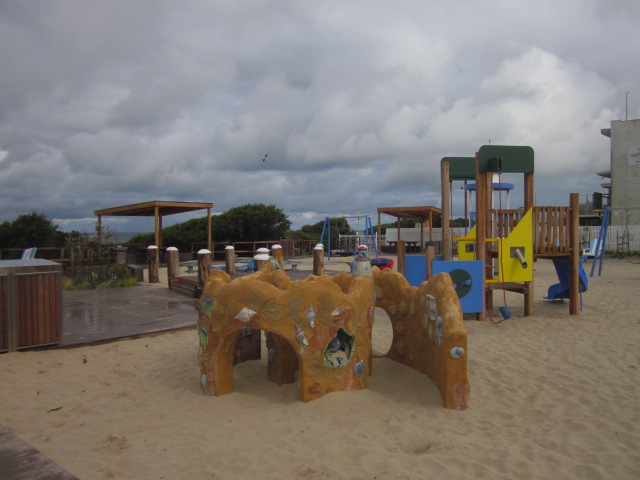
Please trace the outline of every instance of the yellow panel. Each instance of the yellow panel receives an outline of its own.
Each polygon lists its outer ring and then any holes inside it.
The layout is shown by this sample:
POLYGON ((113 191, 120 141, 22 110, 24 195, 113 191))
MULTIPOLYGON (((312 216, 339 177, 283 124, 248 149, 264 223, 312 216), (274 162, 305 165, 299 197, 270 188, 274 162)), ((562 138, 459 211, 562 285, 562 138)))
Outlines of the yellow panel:
POLYGON ((533 257, 532 246, 533 242, 532 219, 532 210, 530 209, 522 218, 514 228, 511 233, 507 238, 502 239, 498 242, 500 263, 499 268, 499 280, 505 282, 525 282, 533 280, 533 257), (521 262, 516 258, 511 258, 511 247, 516 247, 524 250, 523 255, 527 264, 527 269, 523 268, 521 262))
POLYGON ((475 249, 476 229, 475 225, 469 232, 465 240, 458 240, 458 260, 467 261, 471 260, 475 260, 475 249), (467 245, 471 245, 471 251, 467 251, 467 245))

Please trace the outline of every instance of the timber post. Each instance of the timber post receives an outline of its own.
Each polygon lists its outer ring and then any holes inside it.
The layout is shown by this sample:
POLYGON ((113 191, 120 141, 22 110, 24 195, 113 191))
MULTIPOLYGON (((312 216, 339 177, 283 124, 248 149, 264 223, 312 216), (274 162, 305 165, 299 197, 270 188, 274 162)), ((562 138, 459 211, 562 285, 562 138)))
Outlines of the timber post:
POLYGON ((198 251, 198 285, 202 290, 210 274, 211 270, 211 251, 207 249, 202 249, 198 251))
POLYGON ((150 245, 147 249, 148 264, 149 270, 149 277, 148 279, 149 283, 160 283, 159 272, 159 256, 158 247, 155 245, 150 245))
POLYGON ((179 250, 175 247, 168 247, 165 255, 165 259, 167 266, 167 275, 168 285, 171 290, 172 287, 172 279, 179 276, 179 250))
POLYGON ((257 254, 253 257, 254 263, 254 270, 255 272, 259 271, 262 266, 269 261, 269 249, 263 247, 256 250, 257 254))
POLYGON ((226 273, 232 276, 236 274, 236 270, 235 261, 236 261, 235 248, 232 246, 225 246, 225 269, 226 273))
POLYGON ((406 245, 404 240, 398 240, 397 247, 397 270, 401 275, 405 276, 406 266, 406 259, 405 261, 406 253, 406 245))
POLYGON ((324 264, 323 266, 324 258, 324 248, 323 244, 319 243, 314 247, 313 260, 313 275, 322 276, 324 272, 324 264))
POLYGON ((284 261, 283 250, 282 246, 278 244, 274 244, 271 248, 272 255, 278 264, 280 269, 284 271, 284 261))

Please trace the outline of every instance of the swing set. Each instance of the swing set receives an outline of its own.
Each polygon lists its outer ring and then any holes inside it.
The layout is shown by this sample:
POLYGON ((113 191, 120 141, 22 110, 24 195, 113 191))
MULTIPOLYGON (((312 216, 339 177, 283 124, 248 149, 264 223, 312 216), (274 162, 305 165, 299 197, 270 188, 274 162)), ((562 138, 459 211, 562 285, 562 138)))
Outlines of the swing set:
POLYGON ((378 257, 378 248, 369 215, 344 215, 346 216, 328 217, 325 218, 319 243, 323 245, 323 242, 325 231, 327 232, 328 254, 328 260, 331 261, 331 220, 340 219, 357 218, 356 235, 359 235, 359 225, 361 217, 365 219, 365 244, 368 248, 370 244, 369 238, 371 237, 371 242, 374 246, 376 257, 378 257))

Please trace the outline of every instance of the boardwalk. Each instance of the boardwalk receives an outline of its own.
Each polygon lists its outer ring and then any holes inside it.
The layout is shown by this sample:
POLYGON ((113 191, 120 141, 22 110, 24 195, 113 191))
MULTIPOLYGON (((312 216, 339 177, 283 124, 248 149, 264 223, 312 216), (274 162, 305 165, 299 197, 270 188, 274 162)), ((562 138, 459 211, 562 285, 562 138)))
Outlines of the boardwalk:
POLYGON ((158 285, 143 284, 135 287, 78 291, 64 291, 63 296, 63 331, 62 346, 80 345, 189 327, 195 327, 197 319, 197 300, 158 285))
MULTIPOLYGON (((75 291, 63 291, 63 331, 62 346, 75 346, 184 328, 195 327, 197 320, 198 300, 177 291, 173 291, 160 284, 143 283, 136 287, 75 291)), ((311 275, 311 271, 286 270, 292 280, 301 280, 311 275)), ((324 271, 329 275, 335 275, 338 271, 324 271)), ((194 281, 197 277, 184 277, 194 281)))

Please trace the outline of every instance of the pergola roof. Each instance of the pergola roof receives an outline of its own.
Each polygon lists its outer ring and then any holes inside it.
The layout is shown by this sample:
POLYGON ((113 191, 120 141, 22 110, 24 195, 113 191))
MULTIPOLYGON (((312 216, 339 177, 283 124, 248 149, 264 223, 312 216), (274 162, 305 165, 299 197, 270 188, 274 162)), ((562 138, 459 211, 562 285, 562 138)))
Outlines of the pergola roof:
POLYGON ((142 216, 155 217, 155 238, 156 246, 162 247, 162 216, 183 213, 203 209, 207 209, 208 227, 208 247, 211 251, 211 215, 210 211, 214 203, 202 202, 185 202, 163 201, 150 201, 147 202, 95 210, 94 213, 98 218, 99 232, 99 243, 102 242, 101 216, 142 216))
POLYGON ((413 207, 379 207, 377 210, 379 214, 384 214, 400 218, 415 216, 423 218, 429 218, 433 216, 442 216, 442 209, 432 206, 415 206, 413 207))
MULTIPOLYGON (((380 250, 381 245, 380 218, 381 214, 393 216, 397 218, 397 224, 398 240, 400 240, 400 218, 410 217, 412 216, 430 220, 429 225, 429 240, 432 240, 432 222, 433 216, 442 216, 442 209, 432 206, 410 206, 408 207, 378 207, 378 249, 380 250)), ((424 222, 420 222, 420 248, 424 247, 424 222)))
POLYGON ((158 214, 162 216, 188 212, 203 209, 212 208, 214 203, 188 202, 154 201, 121 206, 108 208, 94 211, 95 216, 156 216, 156 207, 158 210, 158 214))

